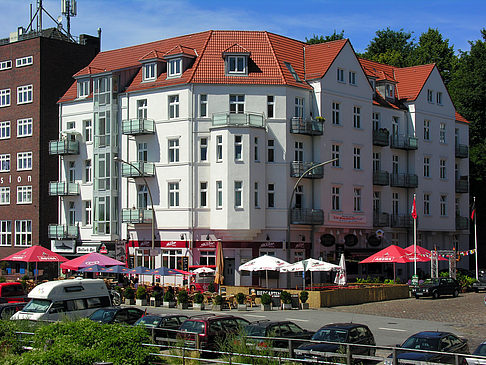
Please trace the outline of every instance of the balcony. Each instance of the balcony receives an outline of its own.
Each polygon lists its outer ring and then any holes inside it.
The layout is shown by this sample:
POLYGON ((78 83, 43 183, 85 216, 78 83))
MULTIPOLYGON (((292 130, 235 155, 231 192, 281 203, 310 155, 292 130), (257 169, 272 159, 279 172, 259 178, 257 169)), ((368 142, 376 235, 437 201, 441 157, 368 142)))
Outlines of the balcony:
POLYGON ((61 140, 49 141, 49 154, 52 155, 78 155, 79 153, 79 141, 74 141, 70 140, 65 139, 61 140))
POLYGON ((324 222, 324 214, 323 210, 319 209, 303 209, 293 208, 291 211, 291 224, 306 225, 322 225, 324 222))
POLYGON ((467 145, 457 144, 455 146, 455 157, 458 158, 468 158, 469 147, 467 145))
POLYGON ((143 118, 133 118, 135 119, 123 120, 122 123, 122 134, 127 135, 133 135, 154 134, 155 132, 155 127, 154 120, 143 118))
POLYGON ((469 221, 467 217, 463 217, 458 215, 456 215, 455 222, 456 230, 465 230, 469 229, 469 221))
POLYGON ((416 137, 412 137, 403 135, 392 135, 391 137, 390 146, 391 148, 407 150, 416 150, 418 147, 418 140, 416 137))
POLYGON ((395 228, 411 228, 413 225, 413 218, 408 214, 404 215, 391 215, 390 223, 390 227, 395 228))
POLYGON ((49 184, 49 195, 52 196, 75 196, 80 194, 80 190, 79 185, 78 183, 64 182, 55 182, 51 181, 49 184))
POLYGON ((57 240, 66 239, 74 239, 78 238, 79 230, 78 226, 72 225, 66 225, 50 224, 48 227, 48 237, 51 239, 59 239, 57 240))
POLYGON ((468 193, 469 191, 469 187, 468 180, 464 179, 461 178, 461 179, 455 181, 455 192, 458 193, 468 193))
POLYGON ((402 173, 398 173, 400 174, 391 174, 390 182, 390 186, 395 187, 410 188, 414 188, 418 187, 418 176, 414 174, 402 173))
POLYGON ((151 209, 146 209, 140 208, 132 209, 126 208, 128 209, 122 209, 122 223, 141 224, 147 223, 151 223, 152 222, 153 214, 151 209))
POLYGON ((389 132, 386 128, 381 128, 377 130, 373 130, 373 145, 378 146, 388 146, 389 142, 389 132))
POLYGON ((373 226, 376 227, 388 227, 390 223, 390 215, 387 213, 380 213, 374 212, 373 215, 373 226))
POLYGON ((389 173, 386 171, 374 171, 373 174, 373 184, 375 185, 379 185, 384 186, 389 185, 389 173))
POLYGON ((224 113, 214 113, 212 117, 212 127, 225 126, 236 126, 259 127, 264 127, 264 119, 262 114, 252 113, 231 113, 228 112, 224 113))
POLYGON ((313 119, 305 120, 299 117, 292 117, 290 125, 290 133, 307 135, 314 136, 318 136, 323 135, 323 120, 319 121, 313 119))
POLYGON ((136 162, 129 162, 136 167, 136 168, 125 163, 122 164, 122 177, 131 177, 133 178, 138 177, 142 177, 142 174, 139 173, 142 172, 144 177, 150 177, 155 176, 155 167, 153 162, 134 161, 136 162), (140 172, 136 169, 137 167, 140 172))
MULTIPOLYGON (((293 161, 290 166, 290 176, 299 178, 309 169, 318 163, 312 162, 299 162, 293 161)), ((319 179, 323 178, 324 172, 324 166, 320 166, 313 169, 307 173, 304 177, 305 178, 315 179, 319 179)))

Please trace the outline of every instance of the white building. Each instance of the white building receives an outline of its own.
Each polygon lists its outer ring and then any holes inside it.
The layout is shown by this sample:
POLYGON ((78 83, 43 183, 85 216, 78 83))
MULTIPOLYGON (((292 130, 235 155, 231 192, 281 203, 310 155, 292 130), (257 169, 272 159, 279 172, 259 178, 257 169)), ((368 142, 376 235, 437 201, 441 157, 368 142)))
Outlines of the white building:
MULTIPOLYGON (((81 185, 79 194, 60 197, 58 226, 53 225, 51 239, 62 239, 78 253, 98 249, 102 244, 110 250, 126 251, 132 265, 180 267, 215 264, 216 242, 222 241, 225 259, 225 284, 245 285, 258 283, 258 276, 236 271, 239 265, 265 252, 292 261, 315 256, 334 262, 345 251, 349 274, 383 274, 382 269, 358 265, 358 261, 393 242, 403 247, 413 243, 410 213, 414 192, 417 197, 419 244, 430 249, 468 249, 468 228, 467 219, 468 205, 468 123, 456 113, 436 66, 428 65, 402 69, 358 59, 348 39, 312 45, 267 32, 237 31, 209 31, 100 53, 89 65, 74 76, 76 80, 60 101, 60 137, 72 141, 73 149, 60 156, 59 180, 81 185), (293 188, 304 171, 315 164, 339 157, 338 161, 312 170, 293 188), (152 193, 154 211, 154 238, 152 243, 152 193), (377 229, 384 231, 383 239, 376 238, 377 229), (115 156, 133 165, 114 161, 115 156)), ((300 274, 291 278, 293 285, 301 282, 300 274)), ((279 285, 277 276, 270 276, 273 286, 279 285)), ((410 275, 404 265, 402 275, 410 275)))

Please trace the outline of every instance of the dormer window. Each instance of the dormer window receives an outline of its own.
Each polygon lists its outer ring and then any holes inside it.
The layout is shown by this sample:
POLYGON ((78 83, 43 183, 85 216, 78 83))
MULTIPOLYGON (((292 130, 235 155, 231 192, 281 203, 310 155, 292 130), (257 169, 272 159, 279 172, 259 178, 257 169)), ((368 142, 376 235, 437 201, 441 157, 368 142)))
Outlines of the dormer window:
POLYGON ((77 85, 78 98, 85 98, 89 96, 90 92, 90 80, 88 79, 86 80, 78 80, 77 85))
POLYGON ((175 58, 177 59, 172 59, 168 61, 168 77, 180 77, 182 74, 182 59, 180 58, 175 58))
POLYGON ((246 56, 228 56, 227 60, 228 66, 228 73, 231 74, 246 74, 246 67, 247 69, 246 60, 246 56))
POLYGON ((386 84, 385 87, 385 94, 386 98, 394 98, 394 89, 393 85, 389 84, 386 84))
POLYGON ((151 81, 156 80, 157 74, 157 72, 156 63, 148 63, 143 65, 143 81, 151 81))

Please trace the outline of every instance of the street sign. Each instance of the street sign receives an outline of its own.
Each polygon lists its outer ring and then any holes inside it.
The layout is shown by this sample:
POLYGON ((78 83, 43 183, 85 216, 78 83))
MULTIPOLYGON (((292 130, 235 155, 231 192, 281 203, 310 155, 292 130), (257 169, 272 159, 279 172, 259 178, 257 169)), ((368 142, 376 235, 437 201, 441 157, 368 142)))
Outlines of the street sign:
POLYGON ((413 275, 412 278, 411 284, 414 286, 417 286, 419 282, 419 279, 417 275, 413 275))

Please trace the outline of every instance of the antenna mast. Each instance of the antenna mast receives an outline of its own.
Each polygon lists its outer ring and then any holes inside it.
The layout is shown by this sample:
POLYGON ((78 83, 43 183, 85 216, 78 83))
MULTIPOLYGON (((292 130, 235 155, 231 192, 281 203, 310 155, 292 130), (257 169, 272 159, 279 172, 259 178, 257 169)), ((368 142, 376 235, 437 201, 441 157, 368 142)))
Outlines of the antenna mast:
MULTIPOLYGON (((70 19, 71 17, 75 17, 77 14, 77 1, 75 0, 61 0, 61 13, 66 17, 67 23, 67 33, 70 38, 71 38, 70 27, 70 19)), ((38 0, 41 1, 43 0, 38 0)))

